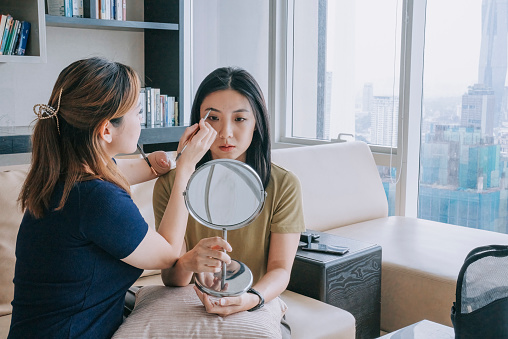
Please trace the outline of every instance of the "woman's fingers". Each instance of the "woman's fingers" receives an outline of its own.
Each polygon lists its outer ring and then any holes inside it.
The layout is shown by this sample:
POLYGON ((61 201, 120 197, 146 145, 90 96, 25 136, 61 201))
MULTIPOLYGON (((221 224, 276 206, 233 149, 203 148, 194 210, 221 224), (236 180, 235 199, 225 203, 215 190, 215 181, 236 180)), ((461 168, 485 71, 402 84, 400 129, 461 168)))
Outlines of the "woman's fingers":
POLYGON ((156 160, 152 163, 152 167, 156 170, 156 172, 160 175, 167 173, 172 167, 172 166, 171 162, 166 153, 167 152, 161 151, 156 151, 154 156, 156 160))
POLYGON ((200 241, 199 243, 204 246, 213 249, 224 249, 228 252, 232 252, 232 248, 231 246, 227 241, 222 238, 217 236, 217 237, 206 238, 201 240, 200 241))
POLYGON ((177 148, 177 152, 179 153, 187 142, 189 141, 189 138, 191 138, 192 134, 196 132, 199 127, 199 125, 198 124, 194 124, 194 125, 187 127, 184 132, 179 141, 179 144, 177 148))
POLYGON ((181 159, 186 159, 180 161, 180 163, 184 162, 191 165, 195 165, 204 155, 208 151, 212 144, 215 139, 217 133, 209 124, 201 120, 199 123, 199 129, 195 135, 191 131, 190 139, 186 145, 185 152, 182 152, 183 148, 178 152, 181 153, 181 159))

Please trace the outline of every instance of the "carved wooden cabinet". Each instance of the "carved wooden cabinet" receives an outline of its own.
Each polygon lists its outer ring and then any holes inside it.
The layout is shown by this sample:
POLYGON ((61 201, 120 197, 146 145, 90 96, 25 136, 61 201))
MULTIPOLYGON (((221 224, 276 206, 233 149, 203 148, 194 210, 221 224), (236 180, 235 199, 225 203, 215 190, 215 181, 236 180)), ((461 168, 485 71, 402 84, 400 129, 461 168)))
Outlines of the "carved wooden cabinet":
POLYGON ((381 269, 382 248, 378 245, 362 242, 325 233, 312 231, 312 233, 320 234, 319 243, 350 247, 349 252, 343 255, 336 255, 298 250, 294 262, 290 282, 287 289, 322 301, 348 311, 356 318, 356 338, 377 338, 380 334, 381 269))

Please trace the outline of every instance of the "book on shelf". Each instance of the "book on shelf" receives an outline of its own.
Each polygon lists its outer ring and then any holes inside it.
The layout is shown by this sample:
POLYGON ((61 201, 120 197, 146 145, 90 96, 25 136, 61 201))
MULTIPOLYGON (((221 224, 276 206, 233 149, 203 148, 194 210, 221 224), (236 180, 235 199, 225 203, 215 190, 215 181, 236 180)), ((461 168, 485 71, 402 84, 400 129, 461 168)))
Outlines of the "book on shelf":
POLYGON ((126 14, 126 1, 128 0, 122 0, 122 20, 124 21, 128 20, 125 18, 127 17, 126 14))
POLYGON ((105 0, 105 7, 106 5, 105 12, 105 17, 104 19, 110 20, 111 18, 111 1, 113 0, 105 0))
POLYGON ((5 29, 5 25, 8 17, 7 15, 1 15, 0 18, 0 47, 3 39, 3 33, 5 29))
POLYGON ((123 20, 122 15, 123 17, 122 0, 116 0, 114 1, 115 9, 115 20, 123 20))
POLYGON ((0 33, 2 33, 2 42, 0 46, 0 55, 4 54, 5 47, 8 42, 9 35, 12 27, 13 18, 9 15, 7 15, 4 31, 0 33))
POLYGON ((106 8, 106 0, 99 0, 100 18, 101 19, 106 19, 106 13, 107 15, 106 8))
POLYGON ((84 0, 83 7, 83 14, 85 18, 99 19, 100 17, 100 0, 84 0))
POLYGON ((72 17, 73 15, 73 0, 65 0, 64 2, 65 16, 68 17, 72 17))
POLYGON ((115 8, 116 10, 115 6, 116 0, 110 0, 110 18, 108 19, 115 19, 116 17, 116 13, 115 8))
POLYGON ((4 55, 12 55, 13 44, 15 39, 16 39, 16 35, 18 31, 19 27, 20 24, 18 20, 13 19, 12 24, 6 44, 4 51, 4 55))
POLYGON ((11 34, 11 36, 8 48, 6 55, 13 55, 15 51, 15 47, 18 39, 19 39, 19 35, 21 26, 21 22, 19 20, 15 20, 11 34))
POLYGON ((23 21, 19 21, 19 24, 14 42, 11 52, 12 55, 16 55, 19 53, 17 53, 20 41, 21 41, 21 30, 23 23, 23 21))
POLYGON ((140 122, 141 126, 146 126, 146 103, 145 88, 141 88, 140 91, 138 102, 139 102, 140 109, 140 113, 141 117, 140 118, 140 122))
POLYGON ((83 6, 83 0, 72 0, 72 17, 78 17, 82 18, 83 16, 84 9, 83 6))
POLYGON ((0 34, 0 46, 2 41, 3 36, 3 33, 5 29, 5 26, 8 16, 4 14, 0 15, 0 31, 2 34, 0 34))
POLYGON ((171 126, 175 126, 175 117, 174 112, 175 97, 171 96, 167 96, 166 103, 166 110, 164 118, 164 126, 169 127, 171 126))
POLYGON ((16 21, 18 20, 12 19, 10 25, 8 33, 6 38, 6 42, 3 49, 3 55, 9 55, 10 50, 12 41, 15 34, 16 26, 16 21))
MULTIPOLYGON (((147 127, 155 127, 156 121, 156 109, 157 107, 155 97, 156 92, 155 88, 151 87, 150 88, 150 106, 149 110, 150 116, 150 125, 147 124, 147 127)), ((148 107, 148 102, 147 105, 148 107)))
POLYGON ((174 122, 173 126, 179 126, 179 121, 178 123, 179 115, 179 111, 178 113, 179 106, 177 101, 175 99, 174 108, 174 122))
POLYGON ((20 36, 19 41, 16 52, 17 55, 25 55, 28 37, 30 32, 31 24, 31 23, 26 21, 22 21, 20 32, 20 36))
POLYGON ((162 126, 162 115, 160 93, 160 89, 158 88, 151 88, 154 92, 154 96, 151 98, 154 98, 155 106, 155 115, 154 113, 155 119, 154 126, 162 126))
POLYGON ((48 13, 49 15, 58 16, 65 16, 65 1, 67 0, 47 0, 48 13))
POLYGON ((162 115, 162 121, 161 126, 166 126, 165 122, 167 114, 167 105, 168 101, 167 100, 168 96, 163 94, 161 94, 160 97, 161 113, 162 111, 161 117, 162 115))
POLYGON ((153 115, 152 108, 152 94, 151 87, 145 87, 146 105, 146 126, 148 127, 152 127, 152 123, 153 119, 152 120, 153 115))

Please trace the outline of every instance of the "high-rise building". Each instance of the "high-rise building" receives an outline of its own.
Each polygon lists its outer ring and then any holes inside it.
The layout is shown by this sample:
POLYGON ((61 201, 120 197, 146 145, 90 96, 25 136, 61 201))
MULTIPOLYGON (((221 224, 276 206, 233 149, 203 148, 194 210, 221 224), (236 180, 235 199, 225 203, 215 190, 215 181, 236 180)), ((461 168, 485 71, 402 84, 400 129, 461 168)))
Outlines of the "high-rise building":
POLYGON ((398 123, 398 111, 399 101, 397 97, 395 98, 388 96, 374 96, 371 101, 370 105, 371 133, 371 143, 377 145, 390 146, 397 147, 398 123))
POLYGON ((478 82, 486 87, 490 87, 494 92, 495 99, 496 113, 501 113, 504 91, 507 69, 508 53, 507 49, 508 27, 508 2, 505 0, 483 0, 482 5, 482 33, 480 54, 478 78, 478 82))
POLYGON ((484 137, 494 137, 494 126, 496 126, 496 112, 494 91, 490 88, 482 84, 475 84, 474 86, 470 86, 467 93, 462 96, 461 125, 465 127, 471 127, 480 129, 484 137))
POLYGON ((507 211, 507 193, 504 182, 506 166, 500 159, 500 145, 485 142, 480 128, 444 125, 432 125, 430 133, 426 134, 421 151, 421 172, 419 198, 419 217, 426 219, 470 227, 497 231, 505 233, 508 220, 507 211))
POLYGON ((362 106, 361 110, 364 112, 370 112, 371 108, 371 103, 373 99, 374 95, 373 94, 373 84, 371 83, 365 83, 363 88, 362 101, 362 106))

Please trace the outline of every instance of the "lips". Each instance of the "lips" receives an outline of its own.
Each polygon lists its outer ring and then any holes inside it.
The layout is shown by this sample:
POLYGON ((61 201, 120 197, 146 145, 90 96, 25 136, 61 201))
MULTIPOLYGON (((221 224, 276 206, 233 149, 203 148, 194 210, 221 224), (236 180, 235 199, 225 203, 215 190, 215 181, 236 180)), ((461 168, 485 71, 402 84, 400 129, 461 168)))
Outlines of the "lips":
POLYGON ((224 146, 219 146, 219 149, 224 152, 229 152, 235 149, 235 146, 231 145, 222 145, 224 146))

